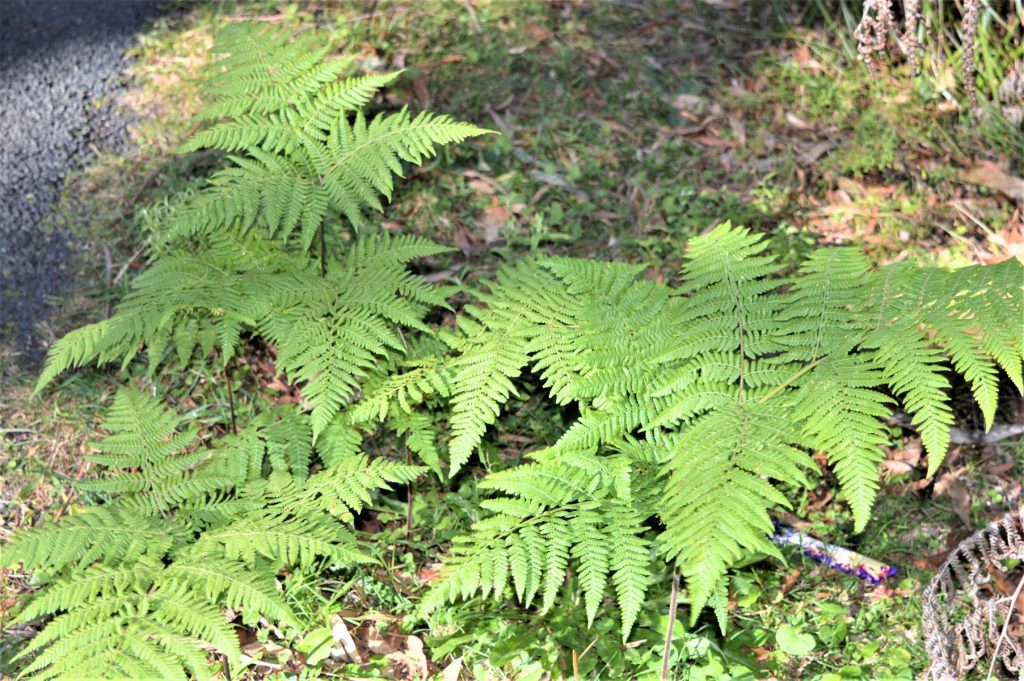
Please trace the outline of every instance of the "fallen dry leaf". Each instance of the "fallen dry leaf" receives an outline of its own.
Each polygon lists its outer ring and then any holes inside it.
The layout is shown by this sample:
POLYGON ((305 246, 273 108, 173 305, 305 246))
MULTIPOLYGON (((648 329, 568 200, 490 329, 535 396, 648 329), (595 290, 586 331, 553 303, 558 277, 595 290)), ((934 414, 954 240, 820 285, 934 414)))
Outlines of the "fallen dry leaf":
POLYGON ((482 215, 477 219, 476 224, 479 236, 481 236, 484 244, 491 244, 500 241, 500 236, 501 230, 505 227, 509 220, 509 212, 500 202, 497 197, 492 197, 490 205, 485 208, 482 215))
POLYGON ((331 656, 337 658, 342 658, 354 663, 361 664, 362 660, 358 652, 355 642, 344 621, 340 616, 335 614, 330 617, 331 632, 337 647, 331 649, 331 656))
POLYGON ((823 68, 822 64, 811 56, 809 43, 802 43, 793 53, 793 59, 799 66, 817 73, 821 72, 823 68))
POLYGON ((814 163, 824 155, 828 153, 835 145, 829 141, 823 141, 814 145, 800 154, 800 159, 805 163, 809 165, 814 163))
POLYGON ((798 583, 803 571, 799 568, 794 568, 788 573, 781 586, 780 593, 784 596, 798 583))
POLYGON ((390 632, 383 636, 378 630, 375 623, 371 622, 368 626, 359 628, 366 634, 366 648, 375 655, 384 655, 390 662, 385 674, 388 678, 399 679, 421 679, 425 681, 429 678, 429 664, 424 651, 424 644, 419 637, 412 635, 404 635, 390 632))
POLYGON ((808 130, 813 127, 811 124, 801 118, 790 112, 786 112, 785 119, 788 124, 793 127, 802 130, 808 130))
POLYGON ((1019 205, 1024 206, 1024 179, 1016 177, 1007 173, 996 163, 989 161, 980 161, 970 168, 961 170, 959 174, 960 180, 967 183, 982 186, 1002 194, 1014 201, 1019 205))
POLYGON ((966 527, 973 527, 973 523, 970 516, 971 504, 971 498, 966 486, 961 482, 958 481, 951 484, 947 491, 951 501, 952 509, 957 516, 966 527))
POLYGON ((742 115, 741 110, 737 109, 729 115, 728 120, 729 126, 740 145, 745 145, 747 141, 746 129, 742 119, 742 115))
POLYGON ((912 472, 918 465, 921 459, 922 453, 922 447, 920 438, 913 437, 906 439, 903 449, 893 449, 889 451, 886 459, 883 463, 883 469, 892 475, 902 475, 912 472))
POLYGON ((551 31, 541 25, 534 23, 529 23, 526 28, 527 31, 533 39, 542 42, 549 39, 552 35, 551 31))
POLYGON ((505 193, 505 188, 499 181, 494 178, 472 170, 467 170, 462 173, 468 187, 476 193, 483 195, 491 195, 498 191, 505 193))
POLYGON ((966 472, 966 468, 961 468, 943 473, 936 481, 933 490, 934 496, 939 497, 947 493, 949 489, 958 479, 962 475, 966 472))
POLYGON ((708 102, 705 98, 694 94, 682 93, 673 98, 671 105, 675 108, 680 115, 691 118, 703 114, 708 108, 708 102))
POLYGON ((456 658, 443 669, 441 673, 442 681, 458 681, 460 675, 462 671, 463 657, 461 656, 456 658))
POLYGON ((703 146, 713 147, 736 148, 742 146, 738 140, 725 139, 708 135, 701 135, 692 138, 692 141, 703 146))

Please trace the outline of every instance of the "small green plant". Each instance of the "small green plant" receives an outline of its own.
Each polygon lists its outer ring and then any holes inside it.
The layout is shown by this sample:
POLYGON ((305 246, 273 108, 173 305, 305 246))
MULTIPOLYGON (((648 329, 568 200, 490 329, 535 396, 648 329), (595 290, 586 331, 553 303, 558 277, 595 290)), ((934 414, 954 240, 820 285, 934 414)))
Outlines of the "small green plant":
POLYGON ((381 114, 368 121, 362 111, 379 88, 392 81, 397 74, 334 81, 342 68, 338 62, 323 62, 324 50, 309 52, 304 42, 290 43, 287 34, 254 24, 234 24, 221 31, 216 51, 229 55, 216 63, 206 90, 211 102, 200 119, 229 119, 197 134, 184 149, 212 148, 230 152, 228 167, 215 173, 204 190, 169 215, 162 237, 172 241, 152 267, 137 279, 133 289, 110 319, 75 330, 54 344, 37 385, 37 392, 66 369, 93 362, 129 361, 145 347, 151 372, 175 357, 183 364, 218 353, 222 368, 240 351, 243 337, 260 336, 278 347, 278 367, 304 386, 304 395, 312 407, 314 436, 319 436, 341 404, 354 395, 359 381, 404 345, 399 327, 425 329, 420 319, 428 308, 445 304, 446 289, 430 287, 406 270, 408 262, 448 250, 416 237, 363 236, 356 239, 341 258, 329 258, 325 233, 328 223, 360 225, 365 207, 381 209, 380 196, 390 198, 394 175, 401 175, 403 162, 418 164, 435 153, 436 146, 487 132, 479 128, 430 114, 381 114), (317 234, 320 246, 318 267, 307 255, 317 234))
MULTIPOLYGON (((276 576, 284 565, 309 568, 316 559, 337 567, 367 561, 344 526, 387 482, 409 483, 421 469, 359 455, 360 434, 329 425, 341 409, 356 397, 363 382, 383 373, 408 348, 401 329, 428 331, 422 319, 429 309, 445 305, 446 288, 431 286, 407 270, 409 261, 448 250, 415 236, 361 235, 334 258, 327 252, 326 226, 347 223, 358 229, 365 207, 380 209, 404 163, 422 163, 441 144, 484 133, 482 129, 426 113, 413 117, 404 111, 367 118, 361 110, 396 74, 335 81, 342 68, 286 33, 255 25, 231 25, 219 35, 217 51, 229 55, 216 64, 206 89, 211 104, 199 118, 223 121, 200 133, 185 148, 229 150, 228 166, 215 174, 199 194, 179 204, 161 227, 162 248, 111 317, 69 333, 53 346, 36 389, 41 390, 64 370, 96 361, 129 363, 144 349, 151 376, 175 359, 181 365, 212 360, 223 369, 255 338, 275 346, 277 366, 303 387, 303 409, 268 408, 230 437, 201 447, 195 432, 177 433, 178 419, 136 391, 122 391, 113 405, 97 462, 106 466, 100 478, 81 485, 113 499, 68 520, 18 535, 4 550, 3 563, 33 569, 43 585, 22 613, 22 619, 54 618, 20 656, 38 653, 24 671, 39 678, 127 677, 157 678, 209 677, 204 646, 226 656, 229 669, 239 660, 238 640, 220 608, 231 607, 252 624, 261 616, 297 628, 298 620, 278 594, 276 576), (319 235, 319 263, 308 255, 314 235, 319 235)), ((408 445, 416 449, 422 419, 400 416, 396 426, 412 431, 408 445)))

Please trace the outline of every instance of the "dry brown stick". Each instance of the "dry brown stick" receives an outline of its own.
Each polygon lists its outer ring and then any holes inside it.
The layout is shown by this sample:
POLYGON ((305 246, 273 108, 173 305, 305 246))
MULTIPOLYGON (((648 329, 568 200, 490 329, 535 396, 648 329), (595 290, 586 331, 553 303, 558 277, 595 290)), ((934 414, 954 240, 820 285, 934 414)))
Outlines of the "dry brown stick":
POLYGON ((142 253, 149 244, 148 238, 144 243, 135 250, 127 261, 119 270, 116 276, 111 281, 109 285, 115 287, 124 276, 131 265, 142 253))

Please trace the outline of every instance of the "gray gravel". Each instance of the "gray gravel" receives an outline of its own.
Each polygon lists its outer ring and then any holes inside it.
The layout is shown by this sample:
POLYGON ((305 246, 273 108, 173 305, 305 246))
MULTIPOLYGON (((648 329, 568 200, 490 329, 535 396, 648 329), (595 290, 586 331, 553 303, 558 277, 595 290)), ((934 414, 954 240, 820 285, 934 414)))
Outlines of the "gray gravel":
POLYGON ((136 34, 158 15, 162 0, 0 0, 0 342, 12 343, 27 365, 39 361, 41 328, 52 314, 50 300, 74 284, 77 250, 73 236, 65 229, 43 230, 44 220, 52 209, 67 172, 81 168, 93 155, 92 150, 124 150, 128 120, 115 107, 116 94, 125 88, 128 64, 123 53, 134 44, 136 34))

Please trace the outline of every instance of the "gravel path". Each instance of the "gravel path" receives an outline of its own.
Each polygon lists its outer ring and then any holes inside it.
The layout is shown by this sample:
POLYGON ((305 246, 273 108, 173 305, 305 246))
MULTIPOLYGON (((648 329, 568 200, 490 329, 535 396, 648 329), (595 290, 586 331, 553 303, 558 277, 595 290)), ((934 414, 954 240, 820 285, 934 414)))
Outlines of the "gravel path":
POLYGON ((74 278, 76 249, 73 237, 65 231, 44 232, 42 224, 57 198, 66 174, 83 166, 92 155, 92 149, 122 149, 128 120, 117 112, 113 99, 126 85, 127 62, 122 55, 147 23, 158 16, 161 0, 0 0, 0 341, 12 341, 23 361, 36 363, 42 338, 38 326, 50 317, 49 298, 68 289, 74 278))

